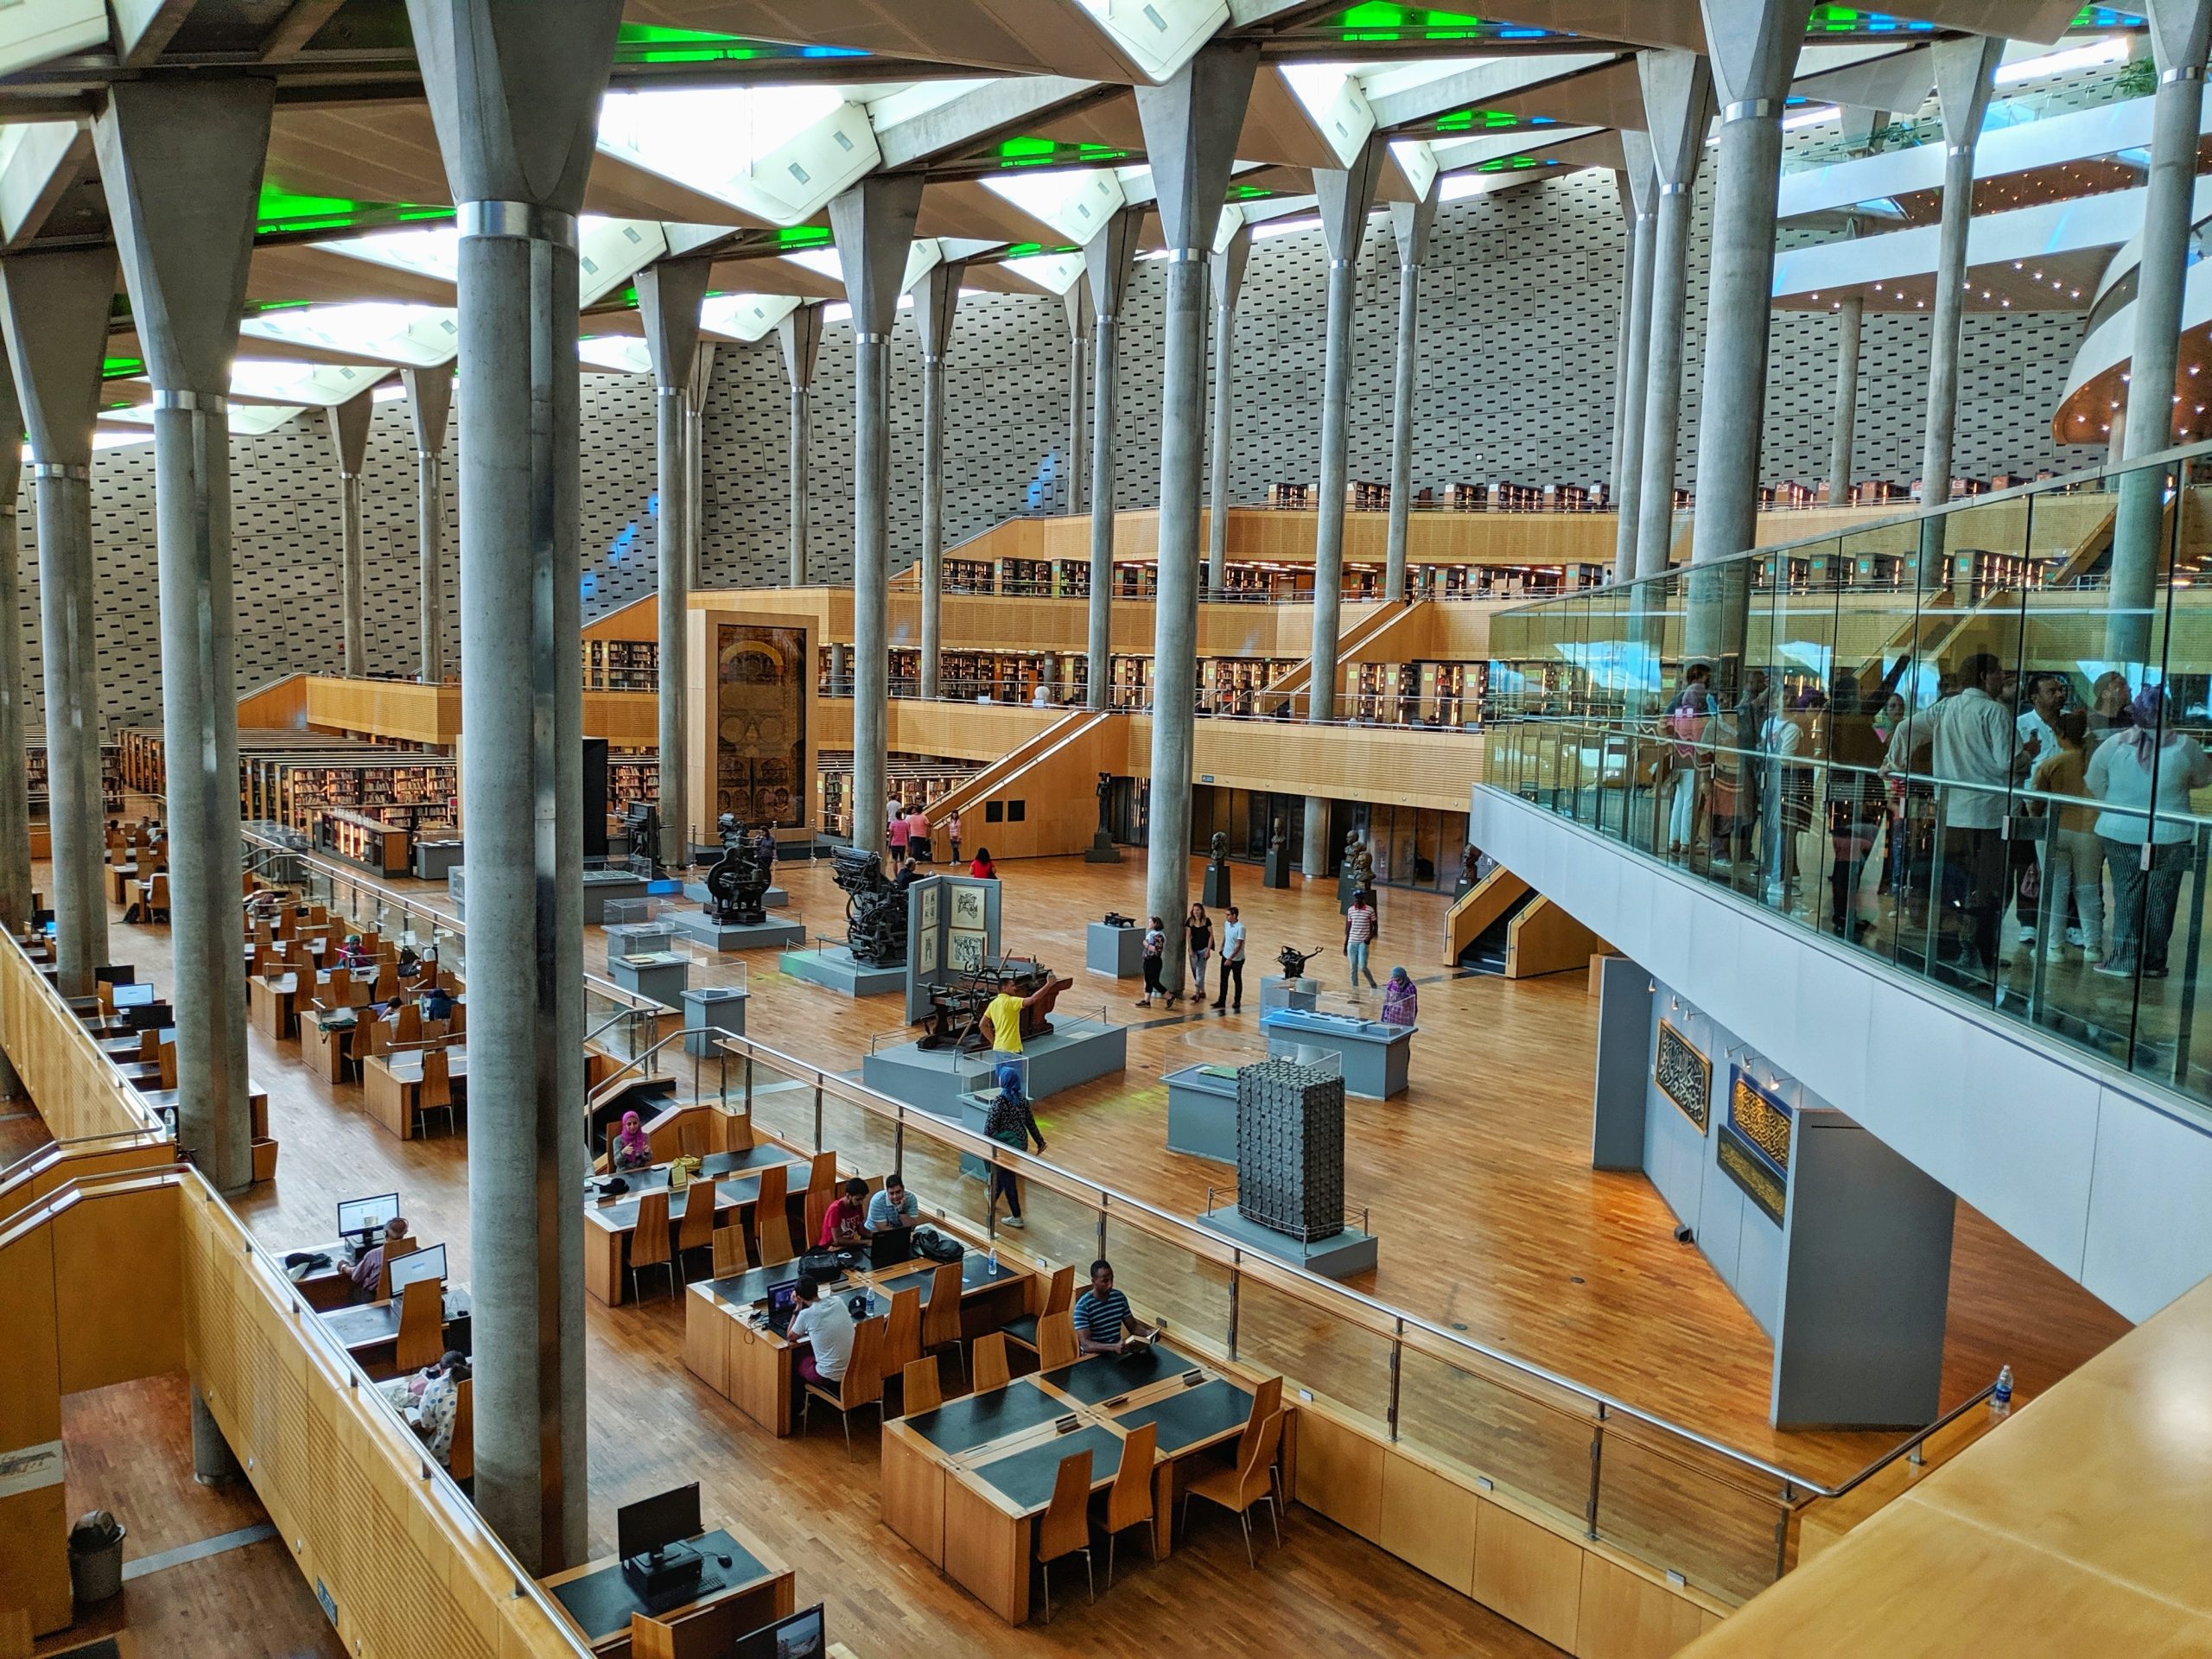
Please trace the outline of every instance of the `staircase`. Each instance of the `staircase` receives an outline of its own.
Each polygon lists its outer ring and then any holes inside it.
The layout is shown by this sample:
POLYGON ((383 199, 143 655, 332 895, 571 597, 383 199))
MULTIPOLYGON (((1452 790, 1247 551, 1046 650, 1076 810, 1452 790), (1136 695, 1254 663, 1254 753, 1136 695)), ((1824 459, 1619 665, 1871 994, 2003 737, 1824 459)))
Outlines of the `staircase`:
POLYGON ((1001 791, 1042 758, 1056 752, 1066 742, 1094 728, 1109 716, 1107 711, 1077 709, 1066 713, 967 779, 931 804, 931 822, 939 822, 956 810, 964 815, 978 813, 982 801, 1001 791))
POLYGON ((1526 882, 1500 865, 1453 903, 1446 918, 1447 963, 1469 972, 1497 976, 1506 974, 1510 924, 1539 896, 1526 882))
MULTIPOLYGON (((1391 628, 1414 614, 1426 601, 1389 601, 1381 603, 1340 636, 1338 652, 1339 671, 1357 654, 1377 643, 1391 628)), ((1294 706, 1294 700, 1307 691, 1311 683, 1311 660, 1301 663, 1274 684, 1256 694, 1255 709, 1262 715, 1274 715, 1294 706)))

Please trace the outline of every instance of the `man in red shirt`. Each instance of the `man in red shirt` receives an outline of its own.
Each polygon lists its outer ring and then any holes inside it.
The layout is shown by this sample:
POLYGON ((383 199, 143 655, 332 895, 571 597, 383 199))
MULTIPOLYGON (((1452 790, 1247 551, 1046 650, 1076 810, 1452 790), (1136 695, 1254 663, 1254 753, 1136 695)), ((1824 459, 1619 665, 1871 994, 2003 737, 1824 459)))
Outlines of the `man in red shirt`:
POLYGON ((857 1240, 865 1232, 865 1219, 868 1194, 866 1184, 856 1178, 845 1182, 841 1196, 833 1201, 825 1211, 817 1246, 827 1249, 857 1240))

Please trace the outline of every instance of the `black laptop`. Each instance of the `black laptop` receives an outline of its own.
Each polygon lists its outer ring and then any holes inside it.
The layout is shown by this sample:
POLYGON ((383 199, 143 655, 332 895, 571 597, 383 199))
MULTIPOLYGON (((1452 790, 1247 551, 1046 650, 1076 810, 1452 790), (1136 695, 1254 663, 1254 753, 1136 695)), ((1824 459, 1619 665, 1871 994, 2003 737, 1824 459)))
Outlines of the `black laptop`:
POLYGON ((893 1225, 868 1235, 870 1268, 879 1270, 903 1264, 914 1258, 911 1228, 893 1225))

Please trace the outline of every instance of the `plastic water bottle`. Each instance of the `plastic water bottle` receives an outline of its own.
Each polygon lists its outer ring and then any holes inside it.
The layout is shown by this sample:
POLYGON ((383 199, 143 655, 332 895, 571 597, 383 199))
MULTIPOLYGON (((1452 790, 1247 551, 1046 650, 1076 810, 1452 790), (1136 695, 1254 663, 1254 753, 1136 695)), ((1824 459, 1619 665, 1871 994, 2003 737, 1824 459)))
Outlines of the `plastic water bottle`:
MULTIPOLYGON (((994 1237, 988 1247, 988 1260, 990 1269, 995 1274, 999 1266, 998 1249, 994 1237)), ((2009 1396, 2009 1386, 2007 1391, 2009 1396)))
POLYGON ((2010 1365, 2002 1366, 1990 1400, 1990 1408, 1993 1415, 2000 1417, 2009 1415, 2013 1393, 2013 1378, 2010 1365))

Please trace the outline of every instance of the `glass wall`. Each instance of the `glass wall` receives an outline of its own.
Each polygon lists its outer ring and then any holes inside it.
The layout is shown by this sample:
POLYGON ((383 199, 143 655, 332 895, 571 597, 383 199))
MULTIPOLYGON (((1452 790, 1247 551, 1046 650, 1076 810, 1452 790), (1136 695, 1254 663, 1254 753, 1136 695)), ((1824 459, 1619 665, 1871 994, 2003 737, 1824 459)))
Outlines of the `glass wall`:
POLYGON ((1486 781, 1897 967, 2196 1097, 2212 1100, 2212 1031, 2196 1028, 2212 825, 2211 445, 2147 464, 1976 498, 1936 512, 1509 612, 1493 623, 1486 781))

